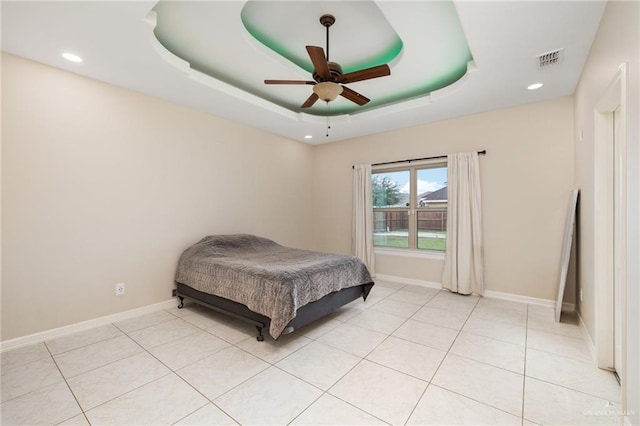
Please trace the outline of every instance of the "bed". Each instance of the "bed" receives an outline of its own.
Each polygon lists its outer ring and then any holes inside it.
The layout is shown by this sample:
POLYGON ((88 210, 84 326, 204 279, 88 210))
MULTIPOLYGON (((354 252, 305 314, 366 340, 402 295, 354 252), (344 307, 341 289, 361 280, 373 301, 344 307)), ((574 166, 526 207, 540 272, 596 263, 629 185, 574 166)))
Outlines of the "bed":
POLYGON ((207 236, 184 251, 179 259, 176 273, 174 294, 180 299, 180 309, 185 299, 254 324, 257 328, 259 341, 264 340, 263 329, 268 329, 269 334, 276 339, 326 315, 361 297, 365 300, 374 284, 370 274, 366 267, 357 257, 297 249, 283 246, 271 240, 253 235, 237 234, 207 236))

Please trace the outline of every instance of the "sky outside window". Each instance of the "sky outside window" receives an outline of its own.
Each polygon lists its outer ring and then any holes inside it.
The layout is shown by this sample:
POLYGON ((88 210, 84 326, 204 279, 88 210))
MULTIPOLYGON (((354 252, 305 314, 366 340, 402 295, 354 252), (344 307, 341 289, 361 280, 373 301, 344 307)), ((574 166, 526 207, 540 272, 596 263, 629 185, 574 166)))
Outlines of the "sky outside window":
MULTIPOLYGON (((447 167, 440 167, 438 168, 421 169, 417 171, 418 185, 418 189, 417 194, 422 194, 426 192, 433 192, 446 186, 447 178, 447 167)), ((391 180, 397 182, 401 193, 410 194, 409 173, 390 172, 386 173, 374 173, 381 178, 387 177, 391 180)))

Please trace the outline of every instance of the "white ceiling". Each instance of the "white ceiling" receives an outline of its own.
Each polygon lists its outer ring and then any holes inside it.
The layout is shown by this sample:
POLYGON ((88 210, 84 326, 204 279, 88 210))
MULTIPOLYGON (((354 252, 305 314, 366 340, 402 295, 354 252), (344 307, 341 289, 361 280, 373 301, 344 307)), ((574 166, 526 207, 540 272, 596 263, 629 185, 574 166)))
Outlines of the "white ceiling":
MULTIPOLYGON (((289 138, 314 144, 330 142, 506 107, 545 100, 573 93, 607 2, 597 1, 489 1, 453 1, 473 58, 466 75, 452 85, 427 95, 356 113, 331 117, 331 131, 326 138, 326 118, 289 109, 273 102, 190 68, 188 63, 167 51, 154 35, 156 1, 55 2, 2 1, 2 50, 20 56, 79 74, 188 106, 289 138), (538 70, 536 56, 560 48, 564 49, 564 62, 548 69, 538 70), (77 53, 85 60, 81 64, 70 63, 60 56, 65 51, 77 53), (537 91, 527 91, 527 85, 540 81, 545 85, 537 91)), ((239 17, 245 1, 213 1, 208 3, 212 25, 220 36, 211 38, 211 51, 238 51, 239 72, 251 79, 310 79, 306 71, 260 44, 248 34, 239 17)), ((424 15, 428 2, 414 1, 380 1, 374 2, 403 43, 403 51, 390 64, 392 76, 348 85, 353 89, 373 99, 380 81, 418 72, 428 67, 432 59, 426 48, 424 28, 427 24, 415 17, 424 15)), ((277 18, 296 22, 303 20, 317 21, 321 10, 330 13, 346 2, 311 2, 296 2, 292 17, 283 16, 282 7, 277 8, 277 18), (309 16, 301 16, 308 9, 309 16)), ((302 35, 298 25, 291 25, 292 38, 299 41, 301 49, 310 44, 324 46, 324 29, 319 23, 302 35), (320 40, 309 40, 308 31, 318 32, 320 40)), ((302 103, 310 93, 310 86, 286 87, 287 96, 302 103)), ((335 61, 333 46, 342 44, 337 30, 331 37, 331 59, 335 61)), ((335 23, 350 20, 342 7, 335 23)), ((360 23, 356 31, 376 31, 360 23)))

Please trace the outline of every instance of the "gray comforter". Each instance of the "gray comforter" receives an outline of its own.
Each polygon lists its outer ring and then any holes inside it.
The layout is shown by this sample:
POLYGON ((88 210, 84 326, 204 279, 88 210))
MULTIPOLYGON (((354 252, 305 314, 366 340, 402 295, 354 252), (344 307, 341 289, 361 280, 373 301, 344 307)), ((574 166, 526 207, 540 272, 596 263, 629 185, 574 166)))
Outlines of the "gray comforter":
POLYGON ((328 294, 345 288, 374 282, 364 264, 357 257, 310 251, 285 247, 265 238, 242 234, 209 236, 185 250, 179 260, 176 275, 176 281, 200 291, 235 301, 245 305, 250 309, 271 319, 269 334, 274 338, 278 338, 286 326, 296 315, 297 309, 328 294))

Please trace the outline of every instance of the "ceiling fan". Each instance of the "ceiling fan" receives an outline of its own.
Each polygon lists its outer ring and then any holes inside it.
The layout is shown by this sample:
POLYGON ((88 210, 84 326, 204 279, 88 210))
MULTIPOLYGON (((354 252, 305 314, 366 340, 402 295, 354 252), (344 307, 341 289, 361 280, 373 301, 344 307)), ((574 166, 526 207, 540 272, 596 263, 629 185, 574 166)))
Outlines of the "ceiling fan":
POLYGON ((326 29, 326 57, 322 47, 312 46, 305 46, 314 68, 312 75, 313 80, 264 80, 265 84, 304 84, 313 86, 313 92, 301 106, 301 108, 309 108, 319 99, 329 102, 335 100, 339 95, 361 106, 369 102, 368 98, 344 85, 346 84, 390 75, 390 68, 385 64, 344 74, 342 68, 338 63, 329 61, 329 29, 335 22, 335 17, 329 14, 325 14, 320 17, 320 22, 326 29))

